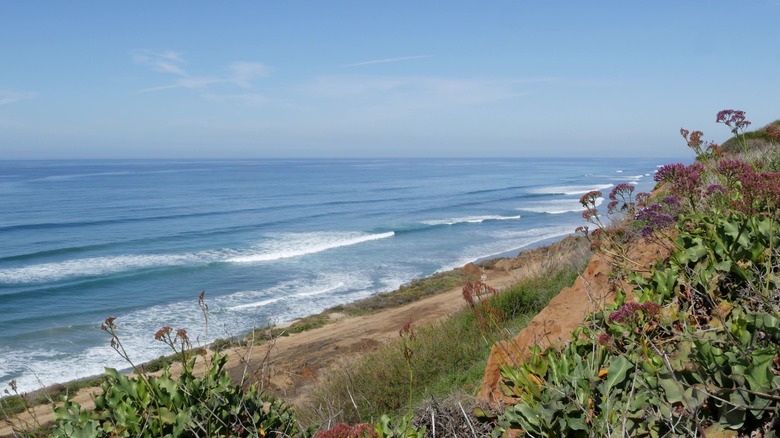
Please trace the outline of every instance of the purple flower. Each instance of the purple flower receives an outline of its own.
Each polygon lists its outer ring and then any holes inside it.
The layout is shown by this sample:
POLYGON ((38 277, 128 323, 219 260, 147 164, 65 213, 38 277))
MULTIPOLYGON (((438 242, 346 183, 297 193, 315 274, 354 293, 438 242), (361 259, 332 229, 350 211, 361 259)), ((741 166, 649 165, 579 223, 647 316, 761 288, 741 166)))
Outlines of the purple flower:
POLYGON ((649 201, 650 195, 649 193, 645 192, 640 192, 635 196, 635 200, 638 206, 642 207, 646 206, 648 201, 649 201))
POLYGON ((739 160, 724 160, 719 163, 717 171, 726 178, 728 184, 731 185, 742 179, 747 175, 752 174, 754 171, 751 165, 739 160))
POLYGON ((664 182, 670 184, 670 190, 673 195, 690 199, 696 199, 700 194, 700 188, 702 184, 701 175, 704 171, 704 167, 700 163, 696 163, 686 166, 681 163, 676 163, 663 166, 657 172, 654 178, 656 182, 664 182))
POLYGON ((633 203, 632 195, 635 188, 633 185, 625 183, 620 183, 613 188, 609 195, 611 201, 608 205, 608 213, 613 214, 619 212, 624 212, 633 210, 635 204, 633 203))
POLYGON ((609 323, 630 323, 637 319, 641 312, 647 318, 651 318, 659 312, 660 307, 657 303, 648 302, 641 304, 634 302, 628 302, 616 311, 611 313, 608 318, 609 323))
POLYGON ((590 191, 584 195, 580 198, 580 202, 586 209, 590 206, 595 206, 596 200, 602 196, 602 192, 597 190, 593 190, 595 191, 590 191))
POLYGON ((705 193, 705 197, 710 197, 717 193, 721 194, 725 194, 726 190, 722 185, 718 184, 711 184, 706 188, 705 193))
POLYGON ((744 111, 728 109, 730 110, 723 110, 717 113, 716 119, 716 123, 723 123, 731 129, 732 133, 736 135, 739 131, 744 129, 752 123, 746 120, 744 111))
POLYGON ((773 141, 777 140, 780 135, 780 129, 775 125, 771 125, 766 128, 766 133, 770 140, 773 141))
POLYGON ((681 128, 680 132, 686 141, 689 147, 698 153, 702 152, 701 151, 701 145, 704 143, 701 139, 703 132, 701 131, 695 131, 691 133, 687 130, 681 128))
POLYGON ((663 203, 667 205, 671 209, 677 209, 681 206, 680 202, 678 198, 674 196, 665 196, 662 200, 663 203))
POLYGON ((584 219, 589 221, 598 216, 598 211, 595 209, 587 209, 583 211, 582 216, 584 219))
POLYGON ((675 218, 680 210, 680 204, 676 197, 668 196, 663 199, 663 204, 657 203, 651 204, 639 210, 635 216, 635 220, 645 223, 641 231, 642 236, 647 240, 651 237, 656 230, 663 229, 675 223, 675 218))

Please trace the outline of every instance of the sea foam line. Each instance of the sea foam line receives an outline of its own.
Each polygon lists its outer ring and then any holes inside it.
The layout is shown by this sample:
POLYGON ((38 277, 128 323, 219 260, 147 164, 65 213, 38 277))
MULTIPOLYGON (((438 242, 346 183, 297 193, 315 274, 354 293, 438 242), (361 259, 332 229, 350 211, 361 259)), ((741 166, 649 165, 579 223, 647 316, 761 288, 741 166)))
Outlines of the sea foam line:
POLYGON ((134 270, 171 266, 179 266, 202 262, 202 257, 195 254, 170 254, 166 255, 125 255, 77 259, 60 262, 38 264, 22 267, 4 269, 0 270, 0 283, 12 284, 19 283, 29 283, 55 281, 67 278, 96 276, 114 274, 134 270))
POLYGON ((23 284, 49 282, 73 278, 93 277, 147 269, 187 266, 196 266, 219 262, 238 263, 248 263, 277 260, 317 253, 340 247, 353 245, 370 241, 392 237, 396 234, 392 232, 372 234, 357 232, 328 232, 290 233, 275 235, 269 240, 253 248, 242 250, 231 249, 209 250, 190 253, 172 254, 143 254, 82 258, 58 262, 35 264, 28 266, 0 269, 0 284, 23 284))
POLYGON ((592 191, 602 190, 613 187, 613 184, 602 184, 598 185, 591 185, 569 186, 557 186, 545 187, 529 190, 529 193, 537 194, 560 195, 582 195, 592 191))
POLYGON ((435 226, 438 225, 453 225, 461 223, 480 223, 492 220, 519 220, 522 215, 508 216, 486 215, 487 216, 474 216, 436 220, 421 221, 423 224, 435 226))
POLYGON ((264 243, 259 246, 249 254, 228 258, 226 262, 239 263, 251 263, 276 260, 312 254, 336 248, 353 245, 365 242, 393 237, 395 233, 391 232, 373 234, 357 233, 336 233, 330 232, 295 234, 287 234, 288 238, 264 243))
MULTIPOLYGON (((546 214, 560 214, 576 212, 582 212, 584 208, 578 199, 566 199, 564 200, 560 200, 540 201, 527 206, 518 207, 517 211, 523 211, 546 214)), ((599 197, 596 201, 596 207, 602 204, 605 198, 599 197)))

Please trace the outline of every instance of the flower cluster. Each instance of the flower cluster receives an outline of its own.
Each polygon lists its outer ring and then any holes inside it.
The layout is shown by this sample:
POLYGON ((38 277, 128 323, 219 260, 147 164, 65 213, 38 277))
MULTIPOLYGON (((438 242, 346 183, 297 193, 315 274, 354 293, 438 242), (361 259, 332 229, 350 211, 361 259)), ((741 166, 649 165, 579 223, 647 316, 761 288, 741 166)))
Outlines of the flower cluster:
POLYGON ((599 200, 602 196, 602 192, 597 190, 593 190, 595 191, 590 191, 582 196, 579 201, 585 209, 582 214, 582 217, 586 220, 590 222, 597 223, 599 219, 598 218, 598 212, 597 207, 599 200))
POLYGON ((650 193, 644 192, 639 192, 635 197, 636 205, 640 207, 644 207, 648 205, 647 204, 650 198, 650 193))
POLYGON ((635 302, 629 302, 616 311, 611 313, 608 318, 609 323, 630 323, 637 319, 641 312, 646 317, 652 317, 658 313, 661 307, 657 304, 652 302, 646 302, 642 304, 635 302))
POLYGON ((186 329, 176 329, 174 334, 174 329, 166 325, 157 331, 154 336, 154 339, 164 343, 173 349, 178 354, 184 355, 186 350, 188 350, 192 348, 186 329))
POLYGON ((506 318, 501 310, 490 304, 489 297, 498 293, 496 289, 481 281, 467 282, 462 289, 463 298, 471 309, 477 321, 478 326, 483 333, 487 333, 490 328, 492 323, 506 318))
POLYGON ((686 141, 689 147, 694 150, 697 154, 701 154, 703 141, 701 139, 703 132, 701 131, 695 131, 692 133, 685 129, 681 128, 680 131, 681 134, 686 141))
POLYGON ((602 192, 597 190, 593 190, 588 192, 581 197, 579 202, 586 208, 594 208, 597 204, 597 200, 602 197, 602 192))
POLYGON ((634 209, 635 205, 632 195, 635 188, 633 185, 626 183, 620 183, 613 188, 609 195, 608 214, 614 214, 620 212, 629 212, 634 209))
POLYGON ((719 165, 717 171, 726 187, 716 187, 708 188, 707 193, 718 191, 725 194, 729 192, 734 193, 729 199, 729 208, 749 214, 758 213, 765 210, 767 206, 776 205, 780 199, 780 174, 767 172, 757 172, 747 163, 737 160, 722 160, 719 165))
POLYGON ((681 205, 678 199, 673 196, 665 196, 661 203, 654 203, 647 206, 638 211, 634 218, 638 221, 643 222, 644 226, 641 231, 642 236, 647 240, 652 237, 655 231, 663 229, 676 223, 676 217, 682 209, 681 205))
POLYGON ((371 424, 363 423, 352 426, 345 423, 338 423, 328 430, 320 431, 316 436, 316 438, 354 438, 375 437, 376 435, 374 428, 371 424))
POLYGON ((716 123, 723 123, 730 128, 735 136, 740 131, 744 131, 744 129, 752 123, 750 121, 746 120, 744 111, 728 109, 730 110, 723 110, 717 113, 716 119, 716 123))
POLYGON ((641 234, 646 239, 650 238, 656 230, 662 229, 675 223, 674 218, 669 213, 664 213, 662 204, 657 203, 653 203, 638 212, 635 217, 636 220, 644 222, 645 225, 642 229, 641 234))
POLYGON ((745 175, 749 174, 754 172, 752 167, 749 164, 739 160, 724 160, 719 163, 717 170, 718 174, 724 178, 728 186, 733 187, 735 183, 743 179, 745 175))
POLYGON ((766 134, 769 139, 772 143, 776 142, 780 136, 780 129, 775 125, 771 125, 766 128, 766 134))
POLYGON ((710 184, 706 189, 704 193, 704 196, 708 198, 713 196, 720 195, 725 195, 727 192, 726 188, 719 184, 710 184))
POLYGON ((701 193, 702 179, 701 175, 704 173, 704 166, 698 162, 687 166, 681 163, 664 165, 656 173, 654 178, 656 182, 664 182, 669 184, 671 193, 676 196, 691 199, 695 199, 699 197, 701 193))

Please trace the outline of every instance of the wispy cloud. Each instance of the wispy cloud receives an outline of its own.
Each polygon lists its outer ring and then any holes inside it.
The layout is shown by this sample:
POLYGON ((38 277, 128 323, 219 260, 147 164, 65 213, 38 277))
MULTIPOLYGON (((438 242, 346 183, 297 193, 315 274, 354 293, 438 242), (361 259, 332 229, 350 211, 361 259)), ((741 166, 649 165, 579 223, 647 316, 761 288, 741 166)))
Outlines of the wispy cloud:
POLYGON ((140 64, 149 66, 155 71, 166 73, 170 73, 182 76, 188 76, 183 67, 185 63, 182 53, 173 51, 155 52, 147 50, 133 52, 133 58, 134 62, 140 64))
POLYGON ((457 78, 426 76, 371 76, 337 75, 318 78, 306 87, 305 92, 317 96, 342 100, 382 102, 425 102, 431 105, 448 105, 452 104, 467 105, 500 101, 526 95, 533 91, 530 87, 533 83, 550 82, 552 78, 520 78, 512 79, 476 78, 457 78))
POLYGON ((23 100, 35 98, 38 94, 35 92, 26 92, 10 91, 6 91, 0 90, 0 105, 5 105, 14 103, 23 100))
POLYGON ((404 61, 419 59, 430 58, 430 55, 418 55, 414 56, 395 57, 364 61, 346 65, 343 67, 355 67, 369 65, 386 63, 390 63, 404 61))
POLYGON ((202 95, 203 98, 211 101, 220 103, 231 102, 235 102, 250 106, 259 106, 264 105, 270 102, 269 98, 262 94, 258 93, 230 94, 219 94, 207 93, 202 95))
POLYGON ((229 81, 242 88, 251 88, 252 83, 255 79, 265 77, 270 74, 270 69, 266 66, 260 63, 250 62, 236 62, 229 65, 228 67, 231 73, 229 77, 229 81))
POLYGON ((153 87, 143 89, 136 91, 139 93, 143 93, 159 91, 178 88, 197 89, 202 89, 212 84, 227 82, 226 80, 217 78, 207 77, 185 77, 175 81, 173 84, 153 87))
POLYGON ((133 52, 133 59, 135 63, 150 67, 153 71, 176 76, 174 83, 146 88, 136 91, 140 93, 153 92, 177 88, 196 89, 203 89, 215 84, 231 84, 243 88, 252 88, 254 80, 270 75, 270 69, 261 63, 251 62, 235 62, 227 66, 227 74, 218 76, 200 75, 191 74, 185 67, 186 62, 182 53, 173 51, 156 52, 146 50, 133 52))

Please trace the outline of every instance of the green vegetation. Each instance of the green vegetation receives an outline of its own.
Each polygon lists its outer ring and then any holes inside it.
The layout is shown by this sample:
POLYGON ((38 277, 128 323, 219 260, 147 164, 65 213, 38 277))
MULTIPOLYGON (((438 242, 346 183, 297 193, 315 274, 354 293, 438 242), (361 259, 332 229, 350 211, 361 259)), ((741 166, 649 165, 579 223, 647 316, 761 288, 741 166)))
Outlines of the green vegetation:
POLYGON ((336 312, 341 312, 353 316, 372 314, 382 310, 401 306, 429 296, 448 291, 463 284, 465 274, 459 269, 435 274, 423 279, 416 279, 406 285, 401 286, 397 291, 381 294, 362 300, 347 304, 337 306, 329 310, 336 312))
POLYGON ((183 365, 182 373, 174 379, 166 362, 159 377, 149 375, 145 370, 135 367, 125 351, 112 318, 108 318, 102 327, 111 337, 111 346, 135 368, 137 377, 123 375, 112 368, 106 368, 106 379, 101 386, 102 392, 95 399, 95 409, 85 410, 78 404, 62 396, 61 403, 54 409, 56 424, 50 435, 54 437, 82 436, 86 437, 111 436, 143 437, 166 436, 295 436, 301 434, 292 411, 280 401, 262 393, 255 382, 246 389, 242 384, 234 383, 225 368, 227 356, 216 354, 209 359, 208 371, 202 376, 195 376, 196 354, 205 354, 205 350, 192 348, 185 330, 181 329, 175 331, 167 326, 157 332, 155 339, 169 345, 183 365))
MULTIPOLYGON (((465 309, 438 323, 414 330, 414 337, 401 338, 361 357, 333 372, 322 385, 312 391, 313 403, 300 414, 320 423, 324 418, 317 418, 318 413, 338 413, 333 420, 351 423, 374 421, 386 413, 401 414, 409 400, 409 375, 407 357, 411 351, 411 369, 414 380, 413 403, 419 403, 429 397, 442 398, 462 388, 475 395, 480 383, 491 344, 486 342, 472 309, 465 309)), ((504 326, 510 326, 515 330, 521 328, 563 288, 571 285, 578 274, 572 266, 562 266, 548 275, 524 281, 501 293, 488 298, 491 306, 503 315, 500 322, 504 326)), ((492 337, 501 337, 501 333, 491 332, 492 337)))
POLYGON ((269 434, 273 436, 293 436, 300 433, 291 410, 279 401, 258 391, 256 383, 245 390, 239 385, 233 384, 228 373, 224 369, 226 356, 216 355, 210 368, 204 377, 196 377, 193 373, 195 359, 189 360, 179 378, 173 379, 167 367, 160 377, 144 376, 134 378, 123 375, 111 368, 107 369, 107 380, 102 386, 102 394, 95 399, 95 409, 88 411, 82 409, 79 405, 64 398, 61 405, 55 409, 56 426, 52 431, 52 437, 93 436, 126 436, 130 437, 153 436, 256 436, 269 434))
POLYGON ((762 149, 774 144, 778 144, 778 136, 775 134, 780 127, 780 120, 777 120, 764 127, 755 131, 745 132, 739 135, 735 135, 724 142, 721 146, 724 152, 735 154, 742 152, 740 145, 740 141, 744 140, 747 145, 748 149, 762 149))
MULTIPOLYGON (((667 242, 674 247, 670 257, 646 275, 633 274, 637 300, 629 301, 622 293, 612 305, 591 315, 563 349, 534 350, 530 359, 518 366, 504 366, 501 373, 506 380, 505 394, 518 401, 498 416, 494 437, 517 432, 533 436, 706 436, 734 431, 732 436, 774 436, 780 425, 780 245, 780 178, 741 161, 700 153, 692 166, 670 165, 660 169, 656 177, 662 191, 653 199, 640 201, 633 226, 641 229, 645 239, 667 242)), ((609 230, 599 229, 597 240, 609 240, 609 230)), ((582 198, 586 207, 595 194, 582 198)), ((701 145, 688 143, 697 151, 701 145)))

